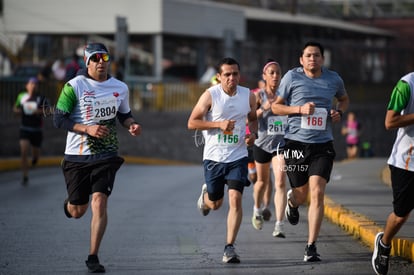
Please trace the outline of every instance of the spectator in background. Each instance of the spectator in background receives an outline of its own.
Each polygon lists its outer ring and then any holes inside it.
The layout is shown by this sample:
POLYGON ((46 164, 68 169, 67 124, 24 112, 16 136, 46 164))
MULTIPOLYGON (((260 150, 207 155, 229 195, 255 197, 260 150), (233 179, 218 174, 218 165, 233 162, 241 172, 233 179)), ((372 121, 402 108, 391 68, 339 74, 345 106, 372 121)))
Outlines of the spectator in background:
POLYGON ((266 85, 265 81, 263 79, 259 79, 257 83, 257 87, 251 90, 254 94, 255 93, 259 91, 264 89, 266 85))
POLYGON ((52 61, 48 61, 43 67, 39 73, 38 78, 41 81, 46 81, 50 80, 50 79, 52 75, 52 61))
POLYGON ((32 150, 32 155, 31 166, 34 167, 37 163, 39 159, 41 146, 43 139, 43 108, 48 106, 49 104, 45 97, 36 93, 37 91, 38 79, 35 77, 31 77, 27 82, 25 86, 25 90, 19 93, 13 108, 13 112, 21 116, 21 120, 19 140, 21 155, 22 183, 25 187, 28 183, 29 159, 29 155, 30 147, 32 150))
POLYGON ((77 75, 77 73, 80 68, 80 66, 78 62, 78 55, 75 53, 74 53, 70 62, 70 63, 67 64, 65 70, 65 80, 66 82, 73 78, 77 75))
POLYGON ((56 59, 52 66, 52 70, 53 76, 56 81, 56 89, 58 95, 62 89, 65 82, 66 70, 66 68, 65 63, 63 59, 56 59))
MULTIPOLYGON (((249 180, 246 185, 246 186, 250 186, 250 184, 254 184, 257 180, 257 173, 256 166, 253 154, 253 149, 254 145, 250 145, 247 147, 248 151, 248 180, 249 180)), ((260 90, 264 87, 263 84, 264 82, 261 78, 258 82, 258 87, 250 90, 253 94, 260 90)), ((250 130, 248 126, 248 121, 246 121, 246 134, 250 134, 250 130)), ((270 202, 270 198, 269 196, 269 200, 270 202)))
POLYGON ((115 60, 111 62, 111 74, 116 78, 119 80, 123 81, 124 77, 124 69, 125 59, 123 58, 118 59, 120 60, 115 60))
POLYGON ((66 73, 66 67, 63 59, 56 59, 52 66, 53 77, 58 81, 62 81, 62 83, 65 79, 66 73))
POLYGON ((346 135, 346 147, 347 155, 348 159, 353 159, 357 157, 358 155, 360 139, 359 140, 360 134, 360 123, 357 121, 356 116, 354 112, 349 112, 347 116, 347 120, 342 128, 342 135, 346 135))
POLYGON ((220 82, 217 77, 217 75, 214 75, 210 80, 210 85, 213 86, 219 84, 220 82))
MULTIPOLYGON (((257 180, 257 172, 253 154, 253 145, 249 145, 248 147, 247 145, 248 155, 248 180, 246 183, 246 187, 250 186, 250 185, 255 183, 257 180)), ((248 126, 248 121, 246 121, 246 135, 251 135, 250 130, 248 126)))

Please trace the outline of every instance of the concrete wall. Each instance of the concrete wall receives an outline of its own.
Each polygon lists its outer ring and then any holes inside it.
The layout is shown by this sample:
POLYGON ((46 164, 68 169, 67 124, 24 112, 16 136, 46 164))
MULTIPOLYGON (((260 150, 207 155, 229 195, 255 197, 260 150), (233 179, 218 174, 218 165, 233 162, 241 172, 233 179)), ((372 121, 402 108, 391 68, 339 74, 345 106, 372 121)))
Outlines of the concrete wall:
MULTIPOLYGON (((197 147, 195 140, 195 131, 191 131, 187 130, 187 120, 190 112, 139 112, 135 114, 136 119, 140 122, 143 128, 143 132, 141 136, 137 138, 131 137, 125 129, 119 128, 120 154, 125 155, 156 158, 196 163, 201 163, 202 155, 202 146, 197 147)), ((395 131, 385 131, 384 127, 385 107, 381 105, 371 105, 367 106, 361 105, 353 105, 352 109, 356 114, 362 125, 362 130, 361 141, 367 141, 371 143, 373 152, 376 156, 384 157, 389 155, 395 134, 395 131)), ((19 122, 17 118, 10 121, 1 121, 3 131, 0 132, 0 155, 2 158, 7 157, 19 157, 18 132, 19 122)), ((47 118, 45 121, 44 143, 42 151, 43 155, 52 156, 58 156, 63 154, 66 138, 66 134, 63 130, 55 129, 52 124, 51 118, 47 118)), ((345 137, 340 134, 341 124, 334 125, 335 146, 337 153, 337 159, 340 160, 346 156, 345 149, 345 137)))
MULTIPOLYGON (((118 136, 120 149, 119 150, 120 154, 125 155, 138 156, 190 162, 197 162, 201 161, 202 148, 196 148, 194 140, 194 131, 187 130, 187 121, 189 114, 188 112, 173 113, 153 112, 139 112, 134 115, 137 121, 143 126, 143 134, 137 138, 130 136, 127 130, 119 125, 118 136)), ((11 120, 1 122, 2 128, 7 130, 0 132, 0 154, 1 158, 12 157, 18 157, 20 153, 18 140, 19 128, 19 119, 16 118, 11 120)), ((42 155, 47 156, 56 156, 63 155, 66 139, 66 131, 54 128, 51 117, 45 119, 44 124, 44 140, 42 148, 42 155)))

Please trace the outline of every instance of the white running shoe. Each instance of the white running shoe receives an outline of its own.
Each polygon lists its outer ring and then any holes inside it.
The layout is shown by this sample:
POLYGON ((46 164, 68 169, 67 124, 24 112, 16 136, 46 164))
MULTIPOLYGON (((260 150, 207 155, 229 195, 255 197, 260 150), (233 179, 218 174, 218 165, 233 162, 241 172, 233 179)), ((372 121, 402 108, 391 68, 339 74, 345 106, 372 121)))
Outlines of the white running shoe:
POLYGON ((236 254, 235 249, 233 245, 226 245, 224 251, 224 253, 222 261, 225 263, 240 263, 240 260, 239 255, 236 254))
POLYGON ((275 237, 281 238, 285 238, 284 223, 282 222, 276 222, 275 225, 274 232, 273 230, 272 236, 275 237))
POLYGON ((207 193, 207 185, 205 183, 202 185, 202 189, 201 194, 197 202, 197 206, 199 210, 203 216, 207 216, 209 214, 210 210, 205 208, 204 199, 204 194, 207 193))
POLYGON ((264 221, 263 216, 257 213, 253 213, 252 219, 252 223, 253 227, 257 230, 261 230, 263 226, 264 221))

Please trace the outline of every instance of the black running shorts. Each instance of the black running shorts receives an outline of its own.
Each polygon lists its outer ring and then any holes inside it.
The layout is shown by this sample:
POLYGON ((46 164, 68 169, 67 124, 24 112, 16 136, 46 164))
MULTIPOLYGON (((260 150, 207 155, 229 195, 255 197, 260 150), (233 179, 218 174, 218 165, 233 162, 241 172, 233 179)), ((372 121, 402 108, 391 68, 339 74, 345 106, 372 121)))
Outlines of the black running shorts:
POLYGON ((90 163, 72 162, 64 160, 62 163, 62 168, 67 188, 69 203, 76 205, 83 205, 89 203, 89 198, 92 193, 99 192, 106 194, 108 197, 111 193, 113 188, 116 173, 124 161, 124 159, 120 157, 114 157, 112 158, 98 161, 90 163))
POLYGON ((285 163, 285 167, 283 168, 287 174, 292 188, 303 186, 308 182, 310 176, 317 175, 325 178, 328 183, 333 166, 333 162, 336 155, 332 141, 325 143, 304 143, 286 139, 286 143, 284 149, 285 163))
POLYGON ((393 194, 393 206, 395 215, 399 217, 404 217, 410 213, 414 208, 414 199, 413 201, 414 193, 414 172, 395 167, 396 166, 389 165, 391 173, 391 178, 393 194))
POLYGON ((29 140, 30 144, 34 147, 36 147, 40 148, 42 144, 43 139, 43 135, 42 131, 29 131, 21 129, 19 137, 20 139, 29 140))
POLYGON ((273 152, 274 153, 270 153, 255 145, 254 144, 253 151, 254 160, 259 163, 268 163, 272 161, 273 157, 279 154, 283 154, 283 148, 278 148, 278 150, 273 152))

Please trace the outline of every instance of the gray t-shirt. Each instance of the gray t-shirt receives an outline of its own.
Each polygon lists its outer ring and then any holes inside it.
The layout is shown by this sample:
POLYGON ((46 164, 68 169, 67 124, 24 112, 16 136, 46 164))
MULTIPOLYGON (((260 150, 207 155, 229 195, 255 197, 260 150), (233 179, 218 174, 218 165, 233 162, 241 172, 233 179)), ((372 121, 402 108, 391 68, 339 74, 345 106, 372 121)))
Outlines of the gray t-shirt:
POLYGON ((310 78, 304 74, 303 67, 298 67, 288 71, 283 77, 280 85, 278 89, 277 94, 285 100, 285 104, 289 106, 297 106, 302 105, 308 102, 313 102, 315 105, 315 112, 312 116, 301 115, 290 115, 288 118, 288 127, 284 138, 307 143, 324 143, 333 140, 332 129, 332 123, 329 110, 333 109, 333 99, 347 95, 342 78, 335 72, 322 67, 322 75, 317 78, 310 78))

